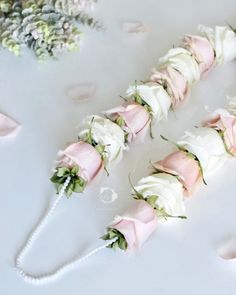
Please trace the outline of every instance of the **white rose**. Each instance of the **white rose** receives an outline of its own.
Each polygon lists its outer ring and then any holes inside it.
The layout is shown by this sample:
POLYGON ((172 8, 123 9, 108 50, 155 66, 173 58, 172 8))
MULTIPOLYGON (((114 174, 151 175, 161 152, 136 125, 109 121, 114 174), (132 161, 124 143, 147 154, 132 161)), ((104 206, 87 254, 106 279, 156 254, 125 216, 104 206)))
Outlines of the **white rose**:
POLYGON ((88 116, 84 121, 85 128, 79 133, 79 137, 83 139, 91 128, 92 137, 95 141, 97 143, 105 146, 105 155, 108 162, 109 163, 121 161, 123 153, 123 150, 127 149, 125 145, 125 139, 123 130, 119 126, 108 119, 104 118, 100 116, 88 116))
POLYGON ((163 209, 168 214, 173 216, 177 216, 181 215, 185 212, 185 208, 183 198, 183 188, 182 184, 178 181, 176 177, 165 173, 159 173, 153 175, 142 178, 135 187, 135 191, 136 190, 144 196, 142 197, 148 198, 151 196, 157 196, 156 204, 158 208, 163 209))
POLYGON ((236 34, 230 29, 225 26, 219 27, 221 26, 216 26, 213 30, 212 28, 201 25, 199 25, 199 30, 210 42, 214 48, 215 50, 217 64, 223 64, 228 62, 236 58, 236 34))
POLYGON ((151 82, 149 82, 144 84, 135 86, 130 86, 127 91, 126 93, 128 97, 133 96, 136 92, 141 97, 143 101, 149 105, 152 111, 152 114, 155 120, 159 121, 168 116, 168 112, 171 105, 171 98, 161 85, 151 82))
POLYGON ((206 177, 219 168, 223 165, 227 157, 227 153, 225 149, 223 141, 217 131, 211 128, 205 127, 197 128, 191 132, 187 131, 185 133, 181 140, 177 142, 177 144, 195 155, 198 159, 200 163, 201 167, 203 171, 204 177, 206 177))
POLYGON ((165 67, 170 66, 179 71, 185 78, 189 84, 190 85, 192 85, 197 82, 200 78, 200 71, 199 66, 197 62, 190 52, 188 50, 181 48, 173 48, 169 50, 167 54, 159 59, 159 64, 161 68, 165 67))

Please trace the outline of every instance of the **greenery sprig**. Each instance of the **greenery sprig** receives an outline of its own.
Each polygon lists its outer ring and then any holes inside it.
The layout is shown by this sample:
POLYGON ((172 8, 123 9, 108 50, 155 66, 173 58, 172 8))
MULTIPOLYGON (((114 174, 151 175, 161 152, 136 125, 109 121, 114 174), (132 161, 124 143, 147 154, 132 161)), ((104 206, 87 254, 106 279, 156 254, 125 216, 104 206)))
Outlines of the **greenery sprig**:
POLYGON ((71 11, 75 11, 74 6, 79 7, 78 1, 68 0, 0 0, 0 42, 4 48, 6 48, 16 55, 19 55, 24 47, 30 48, 35 54, 40 61, 42 61, 50 57, 54 58, 58 58, 61 53, 78 50, 82 34, 79 28, 79 24, 87 25, 93 28, 99 29, 101 27, 98 22, 83 11, 80 11, 75 15, 68 13, 71 11))
POLYGON ((113 243, 107 246, 109 248, 115 249, 119 248, 124 251, 127 250, 128 244, 123 234, 117 230, 113 228, 108 228, 107 231, 107 233, 101 237, 101 239, 106 240, 111 240, 115 238, 118 238, 113 243))
POLYGON ((68 177, 70 177, 71 178, 69 183, 65 191, 67 197, 69 198, 72 194, 74 192, 79 193, 83 192, 85 188, 87 183, 86 182, 83 178, 78 175, 79 171, 79 166, 75 166, 70 168, 68 167, 57 167, 55 172, 53 175, 50 179, 55 185, 57 189, 57 193, 59 193, 61 189, 68 177))

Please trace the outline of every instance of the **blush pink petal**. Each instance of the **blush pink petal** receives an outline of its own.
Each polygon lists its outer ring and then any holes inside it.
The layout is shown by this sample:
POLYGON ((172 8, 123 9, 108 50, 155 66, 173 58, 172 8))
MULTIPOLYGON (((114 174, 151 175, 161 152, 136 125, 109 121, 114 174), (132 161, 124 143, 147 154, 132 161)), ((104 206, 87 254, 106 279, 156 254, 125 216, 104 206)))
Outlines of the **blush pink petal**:
POLYGON ((103 166, 101 156, 93 146, 89 144, 82 141, 78 141, 80 142, 73 143, 68 146, 64 151, 60 152, 61 159, 59 163, 59 165, 72 166, 74 164, 78 165, 80 169, 79 174, 81 177, 85 178, 86 181, 89 182, 95 177, 103 166))
POLYGON ((10 135, 15 135, 19 129, 20 128, 20 124, 19 124, 15 121, 9 117, 1 113, 0 114, 0 137, 4 137, 10 135))
POLYGON ((186 152, 181 151, 177 151, 172 153, 162 160, 157 162, 153 165, 156 169, 179 176, 182 183, 186 190, 188 195, 192 194, 193 191, 197 188, 200 183, 201 179, 201 172, 200 167, 197 161, 189 157, 186 152))
POLYGON ((167 67, 162 69, 158 71, 154 69, 150 78, 151 81, 158 83, 166 87, 167 87, 167 91, 171 97, 172 99, 172 107, 175 108, 177 107, 184 101, 188 94, 189 90, 188 84, 186 80, 182 74, 178 71, 170 66, 167 67))
POLYGON ((157 217, 155 211, 147 202, 142 200, 138 200, 122 215, 117 217, 114 222, 109 226, 121 232, 124 236, 128 244, 128 250, 134 250, 140 248, 142 245, 149 237, 157 227, 157 217))
POLYGON ((226 145, 227 149, 231 154, 236 155, 236 120, 235 116, 234 116, 229 113, 222 114, 220 113, 215 113, 214 115, 210 117, 207 121, 204 122, 204 126, 206 126, 214 128, 218 130, 222 131, 224 140, 226 145))
POLYGON ((113 120, 116 120, 119 115, 125 122, 127 128, 122 128, 129 133, 130 133, 130 141, 133 140, 137 135, 139 138, 143 138, 147 131, 150 123, 150 116, 146 109, 142 106, 141 105, 134 102, 127 102, 122 105, 107 111, 104 113, 107 115, 113 120), (138 135, 140 135, 141 132, 141 136, 138 135))
POLYGON ((211 44, 206 37, 187 35, 184 38, 183 43, 184 41, 184 47, 191 52, 199 64, 199 66, 201 73, 202 74, 209 71, 213 66, 214 65, 215 57, 214 49, 211 44))

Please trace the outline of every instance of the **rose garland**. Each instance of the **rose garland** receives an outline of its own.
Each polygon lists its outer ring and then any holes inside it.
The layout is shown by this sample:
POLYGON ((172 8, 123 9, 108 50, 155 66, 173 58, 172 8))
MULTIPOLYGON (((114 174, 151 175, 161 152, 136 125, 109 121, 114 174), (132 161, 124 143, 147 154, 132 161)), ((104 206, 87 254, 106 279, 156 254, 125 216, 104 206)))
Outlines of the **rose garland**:
POLYGON ((178 150, 172 153, 160 161, 156 162, 152 165, 153 171, 150 176, 145 177, 138 181, 137 185, 133 187, 135 203, 122 215, 116 217, 109 226, 107 232, 102 238, 106 240, 116 239, 113 243, 108 246, 111 248, 119 248, 122 250, 133 250, 139 248, 152 233, 156 228, 159 220, 173 218, 186 218, 184 214, 185 210, 184 202, 185 198, 192 194, 209 176, 223 165, 227 158, 236 156, 236 97, 230 101, 229 110, 223 109, 218 109, 210 115, 204 122, 201 127, 196 128, 192 131, 186 131, 184 136, 175 144, 178 150))
POLYGON ((16 267, 25 280, 35 283, 44 283, 56 278, 90 256, 107 247, 114 248, 118 247, 123 250, 137 248, 145 241, 156 228, 158 218, 185 218, 184 213, 183 192, 189 193, 227 158, 227 153, 234 154, 235 148, 234 143, 236 133, 235 124, 235 109, 230 113, 225 110, 223 112, 219 111, 206 123, 206 127, 197 128, 193 133, 188 132, 177 144, 179 151, 171 155, 162 161, 153 165, 157 172, 152 175, 142 179, 134 189, 136 202, 124 215, 116 217, 108 228, 107 234, 102 238, 108 241, 86 255, 63 265, 50 274, 35 276, 26 273, 21 267, 22 261, 53 213, 65 193, 68 197, 74 192, 82 192, 85 188, 98 174, 102 169, 120 160, 124 150, 128 149, 127 144, 145 136, 153 121, 158 122, 167 116, 170 108, 175 108, 185 99, 190 87, 215 65, 219 65, 236 58, 236 35, 233 29, 225 27, 217 27, 212 29, 201 26, 202 36, 185 36, 183 47, 171 49, 164 57, 160 58, 158 70, 154 70, 149 81, 129 87, 125 103, 117 108, 104 112, 104 116, 90 116, 85 119, 84 125, 79 134, 79 140, 71 144, 64 150, 59 153, 59 160, 54 174, 51 179, 56 185, 59 195, 46 215, 33 232, 16 259, 16 267))
POLYGON ((57 185, 58 193, 69 175, 71 180, 66 190, 66 195, 69 196, 74 192, 82 192, 85 188, 97 175, 102 169, 121 160, 123 151, 128 149, 128 144, 136 140, 142 140, 151 126, 153 122, 157 123, 167 116, 170 109, 174 109, 182 103, 186 97, 192 85, 198 81, 202 75, 204 75, 215 66, 228 62, 236 57, 236 35, 233 29, 225 27, 215 27, 215 29, 199 26, 202 36, 198 36, 186 35, 183 40, 182 47, 170 49, 166 55, 159 59, 159 66, 158 70, 153 70, 149 80, 141 84, 137 84, 129 87, 126 93, 125 102, 120 106, 104 112, 103 116, 90 116, 85 119, 84 126, 79 134, 79 140, 71 144, 64 150, 59 153, 59 161, 53 177, 50 179, 57 185))

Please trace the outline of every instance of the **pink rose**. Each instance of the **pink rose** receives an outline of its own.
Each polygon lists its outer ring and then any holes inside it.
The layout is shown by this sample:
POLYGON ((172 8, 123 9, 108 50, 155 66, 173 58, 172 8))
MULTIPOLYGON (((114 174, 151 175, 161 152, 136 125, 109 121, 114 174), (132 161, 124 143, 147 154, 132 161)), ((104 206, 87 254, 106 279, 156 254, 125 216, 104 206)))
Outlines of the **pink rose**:
POLYGON ((209 127, 211 127, 222 132, 223 139, 229 153, 235 156, 236 156, 236 117, 228 112, 228 111, 222 109, 215 112, 205 121, 203 125, 209 127))
POLYGON ((189 156, 187 152, 181 151, 177 151, 172 153, 162 160, 155 163, 154 162, 154 167, 159 170, 162 171, 178 176, 186 191, 187 195, 190 195, 198 186, 201 183, 202 179, 201 170, 199 164, 196 160, 189 156))
POLYGON ((138 200, 122 215, 115 218, 113 222, 109 227, 116 229, 123 234, 125 238, 128 245, 128 250, 132 250, 142 247, 140 246, 144 243, 157 227, 157 216, 155 211, 147 202, 142 200, 138 200))
POLYGON ((72 167, 76 164, 79 168, 79 174, 82 178, 88 182, 90 182, 98 173, 103 166, 103 162, 102 161, 101 156, 93 146, 89 144, 82 141, 81 141, 74 143, 70 144, 67 148, 59 153, 59 155, 61 158, 58 164, 58 167, 72 167))
POLYGON ((182 102, 183 102, 187 95, 189 90, 187 81, 184 77, 179 71, 175 69, 170 66, 166 67, 168 68, 164 68, 159 71, 158 71, 154 69, 150 78, 151 81, 161 84, 165 88, 172 99, 172 107, 175 108, 182 102))
POLYGON ((150 116, 148 112, 144 107, 139 104, 132 101, 128 102, 126 102, 122 105, 104 112, 104 114, 110 117, 112 121, 116 121, 120 116, 123 120, 125 125, 121 126, 124 131, 128 133, 128 141, 130 142, 134 140, 135 139, 143 139, 145 136, 149 128, 150 124, 150 116))
POLYGON ((191 52, 199 64, 199 66, 201 74, 205 73, 211 69, 214 64, 215 56, 215 54, 214 49, 211 44, 208 40, 207 38, 199 36, 186 35, 183 40, 185 49, 186 49, 191 52))

